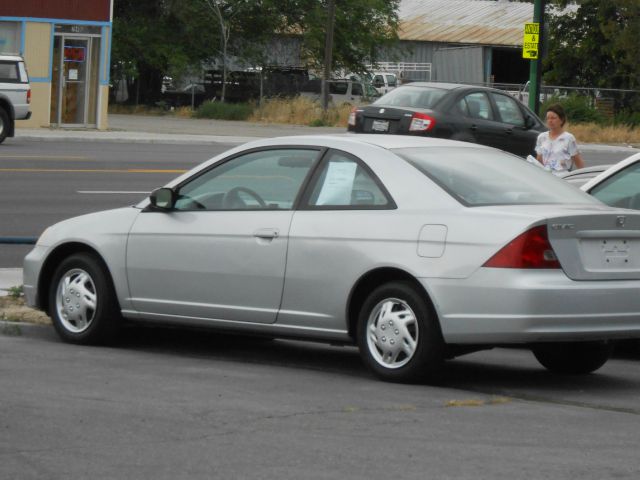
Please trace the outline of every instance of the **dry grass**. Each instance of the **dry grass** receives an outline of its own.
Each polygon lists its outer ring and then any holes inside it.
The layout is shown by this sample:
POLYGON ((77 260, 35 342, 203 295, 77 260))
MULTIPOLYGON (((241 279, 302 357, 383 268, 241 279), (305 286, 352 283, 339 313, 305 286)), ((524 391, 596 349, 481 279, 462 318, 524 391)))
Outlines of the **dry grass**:
POLYGON ((574 135, 579 143, 592 143, 615 144, 636 145, 640 144, 640 128, 634 128, 622 125, 610 126, 603 126, 593 123, 586 123, 584 124, 567 125, 566 129, 574 135))
POLYGON ((291 124, 300 125, 323 126, 333 126, 346 127, 348 117, 353 105, 346 104, 330 107, 325 114, 320 103, 303 96, 299 96, 292 99, 284 99, 274 98, 265 100, 262 105, 257 107, 249 119, 249 121, 257 122, 291 124))
POLYGON ((25 305, 24 298, 22 297, 2 296, 4 297, 0 297, 0 321, 15 322, 21 322, 41 324, 51 324, 50 318, 43 312, 30 308, 25 305))

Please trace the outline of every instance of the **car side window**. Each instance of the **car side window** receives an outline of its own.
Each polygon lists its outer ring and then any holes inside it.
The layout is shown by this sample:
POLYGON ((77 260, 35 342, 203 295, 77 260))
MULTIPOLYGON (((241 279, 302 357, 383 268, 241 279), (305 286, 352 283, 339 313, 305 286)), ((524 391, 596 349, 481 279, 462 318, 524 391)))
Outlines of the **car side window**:
POLYGON ((478 119, 493 120, 493 115, 489 99, 485 93, 481 92, 475 92, 477 93, 472 93, 465 96, 458 102, 458 106, 461 112, 466 116, 473 119, 478 119))
POLYGON ((339 208, 358 209, 393 208, 394 204, 378 180, 372 172, 354 157, 344 152, 332 151, 324 161, 314 178, 313 187, 307 203, 308 208, 328 209, 339 208))
POLYGON ((395 75, 386 75, 387 82, 389 87, 396 87, 397 85, 397 79, 395 75))
POLYGON ((608 178, 592 189, 589 193, 604 203, 610 206, 640 210, 640 193, 637 186, 640 185, 640 161, 627 167, 608 178))
POLYGON ((16 62, 0 62, 0 81, 13 83, 18 81, 19 77, 18 66, 16 62))
POLYGON ((351 94, 354 95, 362 95, 363 93, 361 84, 357 82, 353 82, 352 85, 352 90, 351 94))
POLYGON ((516 100, 506 95, 491 93, 495 102, 500 116, 503 122, 516 126, 525 126, 525 120, 521 110, 518 105, 516 100))
POLYGON ((175 206, 175 210, 254 210, 258 209, 271 210, 291 210, 303 183, 319 156, 319 149, 272 149, 253 152, 234 158, 214 167, 179 187, 177 191, 178 197, 175 206))
POLYGON ((348 83, 345 81, 341 82, 330 82, 329 85, 329 93, 343 95, 347 93, 348 87, 348 83))

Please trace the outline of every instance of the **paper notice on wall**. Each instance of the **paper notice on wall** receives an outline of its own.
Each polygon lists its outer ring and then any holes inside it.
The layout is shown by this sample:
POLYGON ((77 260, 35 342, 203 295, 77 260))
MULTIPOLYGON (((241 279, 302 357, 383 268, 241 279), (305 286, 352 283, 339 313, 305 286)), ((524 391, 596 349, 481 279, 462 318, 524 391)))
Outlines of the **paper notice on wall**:
POLYGON ((76 69, 69 69, 68 74, 68 80, 78 80, 78 70, 76 69))
POLYGON ((351 202, 351 198, 355 176, 356 174, 357 164, 353 162, 346 163, 344 162, 330 162, 328 170, 323 185, 316 204, 319 205, 349 205, 351 202))

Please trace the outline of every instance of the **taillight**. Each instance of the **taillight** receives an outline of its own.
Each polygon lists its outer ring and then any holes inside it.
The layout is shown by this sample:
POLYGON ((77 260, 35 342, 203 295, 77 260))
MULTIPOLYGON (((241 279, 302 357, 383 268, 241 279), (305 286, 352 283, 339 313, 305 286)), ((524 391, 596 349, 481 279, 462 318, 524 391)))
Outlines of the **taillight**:
POLYGON ((410 132, 425 132, 433 129, 436 123, 434 118, 428 115, 420 113, 414 113, 412 117, 411 122, 409 129, 410 132))
POLYGON ((543 269, 557 269, 561 268, 559 263, 548 238, 546 225, 534 227, 518 236, 489 259, 483 266, 493 268, 543 269))
POLYGON ((30 87, 27 91, 27 104, 30 104, 31 102, 31 91, 30 87))
POLYGON ((348 125, 350 126, 354 126, 355 128, 356 122, 356 117, 357 107, 353 107, 349 115, 348 120, 348 125))

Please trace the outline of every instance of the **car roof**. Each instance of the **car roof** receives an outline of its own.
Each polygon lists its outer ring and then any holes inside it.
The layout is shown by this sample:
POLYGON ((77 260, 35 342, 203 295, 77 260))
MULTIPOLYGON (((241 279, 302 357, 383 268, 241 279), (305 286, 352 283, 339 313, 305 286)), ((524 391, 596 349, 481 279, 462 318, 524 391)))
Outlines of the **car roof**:
POLYGON ((471 89, 496 90, 492 88, 484 86, 454 83, 442 82, 411 82, 403 85, 404 86, 410 86, 427 87, 438 88, 448 90, 460 89, 467 88, 471 89))
POLYGON ((24 61, 22 57, 18 55, 8 54, 0 54, 0 60, 20 61, 24 61))
POLYGON ((491 149, 488 147, 472 143, 438 138, 400 135, 365 134, 353 133, 343 133, 345 134, 322 135, 308 135, 277 137, 266 139, 256 140, 245 145, 248 147, 255 147, 281 145, 315 145, 339 148, 340 144, 364 144, 377 146, 386 149, 426 147, 458 147, 484 149, 491 149))
POLYGON ((640 151, 626 158, 611 166, 595 177, 590 180, 580 187, 583 190, 588 192, 591 189, 606 179, 610 177, 619 171, 634 163, 640 161, 640 151))

